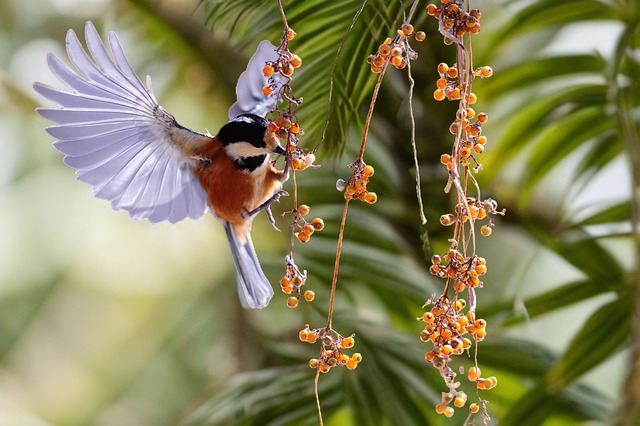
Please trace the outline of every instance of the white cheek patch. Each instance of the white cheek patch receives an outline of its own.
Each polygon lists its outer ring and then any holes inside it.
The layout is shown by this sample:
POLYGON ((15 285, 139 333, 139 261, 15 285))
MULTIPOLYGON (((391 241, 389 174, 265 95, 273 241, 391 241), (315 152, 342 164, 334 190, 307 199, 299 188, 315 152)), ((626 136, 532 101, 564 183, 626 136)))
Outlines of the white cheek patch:
POLYGON ((225 150, 231 158, 235 159, 253 157, 262 155, 270 153, 270 149, 266 147, 260 148, 254 146, 249 143, 245 142, 235 142, 237 143, 232 143, 225 146, 225 150))

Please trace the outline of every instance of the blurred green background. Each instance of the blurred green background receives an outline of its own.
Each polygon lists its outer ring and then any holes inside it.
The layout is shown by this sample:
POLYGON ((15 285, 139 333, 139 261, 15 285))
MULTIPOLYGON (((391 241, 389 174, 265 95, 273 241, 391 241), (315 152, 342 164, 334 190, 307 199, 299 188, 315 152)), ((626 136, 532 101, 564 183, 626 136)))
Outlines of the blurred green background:
MULTIPOLYGON (((283 29, 275 1, 121 0, 6 0, 0 4, 0 348, 0 425, 153 425, 318 424, 313 391, 313 372, 305 364, 317 348, 296 341, 299 328, 324 326, 342 196, 334 188, 336 179, 350 176, 345 166, 356 156, 363 118, 375 80, 364 60, 401 22, 401 2, 369 1, 347 39, 335 67, 333 100, 327 137, 318 154, 323 167, 299 174, 300 197, 328 226, 307 245, 295 249, 299 267, 310 270, 307 285, 318 294, 315 302, 290 310, 279 292, 265 311, 243 311, 235 294, 235 274, 222 229, 212 217, 171 225, 134 221, 91 195, 91 187, 75 179, 43 130, 48 124, 32 110, 47 103, 30 88, 36 80, 60 87, 46 67, 46 51, 65 59, 63 38, 70 27, 82 36, 85 21, 92 20, 103 35, 115 30, 131 63, 141 76, 152 75, 157 99, 185 126, 214 133, 226 122, 236 80, 257 43, 264 37, 276 43, 283 29)), ((489 337, 479 346, 478 359, 485 375, 499 376, 499 387, 485 394, 493 421, 505 425, 636 424, 637 384, 632 373, 640 341, 634 334, 632 313, 640 309, 635 290, 639 282, 637 221, 639 157, 639 8, 635 0, 509 1, 473 1, 483 12, 483 30, 474 41, 474 63, 494 67, 494 77, 475 82, 479 110, 489 114, 487 151, 479 158, 485 168, 478 176, 484 193, 507 209, 490 238, 482 239, 477 252, 488 260, 489 273, 478 296, 478 314, 489 321, 489 337)), ((419 341, 421 306, 443 284, 428 274, 426 258, 446 250, 449 233, 436 220, 451 207, 452 198, 442 192, 447 177, 438 156, 450 150, 449 126, 456 106, 432 101, 438 62, 453 62, 453 49, 442 44, 434 19, 427 19, 422 2, 413 25, 428 32, 412 68, 416 84, 415 104, 419 155, 428 226, 420 226, 414 188, 406 73, 390 69, 382 89, 365 160, 377 169, 370 187, 379 194, 378 204, 350 208, 334 326, 342 334, 356 333, 356 348, 365 358, 358 370, 336 369, 319 380, 326 425, 463 424, 466 408, 448 420, 432 410, 445 388, 436 371, 421 358, 428 348, 419 341)), ((299 113, 307 147, 316 146, 325 122, 330 72, 337 49, 361 1, 284 1, 290 25, 298 34, 290 46, 304 61, 294 76, 294 91, 305 99, 299 113)), ((267 276, 276 284, 283 272, 288 233, 275 233, 262 216, 255 221, 253 238, 267 276)), ((291 209, 291 199, 282 199, 280 211, 291 209)))

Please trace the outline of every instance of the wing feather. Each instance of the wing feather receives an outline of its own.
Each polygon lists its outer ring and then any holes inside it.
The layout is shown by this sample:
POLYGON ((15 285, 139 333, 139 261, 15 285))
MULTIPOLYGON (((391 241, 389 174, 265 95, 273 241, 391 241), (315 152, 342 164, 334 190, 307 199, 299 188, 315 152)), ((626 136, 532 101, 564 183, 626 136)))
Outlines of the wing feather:
POLYGON ((146 88, 132 69, 115 34, 111 33, 108 38, 111 55, 107 50, 93 24, 89 21, 85 27, 86 51, 72 29, 67 33, 66 44, 68 56, 75 71, 51 54, 46 57, 52 73, 68 88, 58 89, 39 83, 34 84, 35 90, 57 104, 58 108, 37 108, 38 113, 54 123, 46 131, 55 138, 54 147, 64 154, 64 162, 76 170, 77 178, 92 185, 95 196, 109 201, 115 210, 126 210, 133 219, 147 219, 152 222, 168 221, 175 223, 188 217, 196 219, 207 210, 207 196, 194 174, 195 160, 184 154, 195 146, 211 142, 211 137, 184 128, 176 123, 175 119, 157 103, 148 77, 146 88))

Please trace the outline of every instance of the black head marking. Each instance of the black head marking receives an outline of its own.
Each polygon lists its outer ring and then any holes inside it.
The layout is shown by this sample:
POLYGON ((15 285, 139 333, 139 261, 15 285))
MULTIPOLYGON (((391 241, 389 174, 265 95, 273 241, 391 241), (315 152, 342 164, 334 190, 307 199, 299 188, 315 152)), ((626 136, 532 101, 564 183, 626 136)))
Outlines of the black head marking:
POLYGON ((232 143, 239 142, 246 142, 258 148, 262 148, 267 147, 264 138, 265 132, 268 124, 267 120, 259 116, 252 114, 243 114, 234 118, 221 128, 217 136, 224 147, 232 143))
POLYGON ((252 172, 262 165, 266 159, 266 155, 259 155, 261 156, 256 156, 241 158, 233 161, 240 170, 246 170, 252 172))

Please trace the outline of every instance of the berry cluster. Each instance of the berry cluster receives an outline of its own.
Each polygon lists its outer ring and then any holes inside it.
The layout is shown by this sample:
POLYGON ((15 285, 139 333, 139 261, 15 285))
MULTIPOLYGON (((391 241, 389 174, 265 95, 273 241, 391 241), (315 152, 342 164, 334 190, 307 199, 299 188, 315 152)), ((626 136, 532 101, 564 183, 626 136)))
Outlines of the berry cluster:
POLYGON ((298 207, 294 213, 294 217, 293 226, 299 228, 299 231, 294 233, 295 237, 301 242, 304 243, 308 242, 315 231, 322 231, 324 228, 324 221, 320 218, 314 218, 311 222, 307 222, 304 216, 308 215, 310 211, 310 207, 303 204, 298 207))
MULTIPOLYGON (((431 309, 423 314, 418 320, 427 323, 419 335, 422 342, 431 342, 432 346, 431 350, 425 353, 425 360, 438 369, 449 389, 449 392, 443 392, 441 401, 436 407, 436 412, 451 417, 454 413, 454 408, 448 405, 452 402, 454 406, 460 408, 465 406, 467 401, 467 394, 459 389, 460 383, 455 381, 457 374, 449 365, 452 356, 460 355, 471 348, 472 342, 468 335, 478 342, 485 338, 487 322, 483 319, 476 319, 473 307, 465 312, 461 312, 467 307, 465 299, 457 298, 458 289, 456 292, 456 298, 452 301, 443 295, 435 301, 431 309)), ((468 379, 476 384, 476 389, 490 389, 496 386, 498 380, 494 377, 481 378, 479 367, 471 367, 468 371, 468 379)), ((462 255, 457 252, 454 254, 448 253, 445 257, 451 256, 449 264, 461 265, 462 255)), ((442 267, 445 277, 449 274, 455 276, 455 270, 442 267)), ((472 413, 478 412, 479 408, 478 404, 471 404, 469 408, 472 413)), ((481 261, 473 262, 477 269, 485 264, 481 261)), ((440 262, 438 257, 434 262, 440 262)), ((433 265, 440 267, 439 263, 433 265)))
POLYGON ((310 367, 318 370, 323 373, 327 373, 332 367, 341 366, 345 366, 351 370, 355 369, 362 360, 362 355, 359 353, 355 353, 350 357, 342 351, 345 349, 352 349, 355 343, 354 336, 343 337, 338 333, 329 328, 310 329, 308 324, 304 329, 299 332, 299 340, 313 344, 317 341, 321 341, 321 349, 319 358, 312 358, 309 362, 310 367))
POLYGON ((282 86, 274 76, 277 73, 289 80, 295 69, 299 68, 302 64, 302 61, 300 57, 291 53, 288 48, 288 41, 292 40, 296 34, 292 29, 286 27, 285 32, 277 52, 279 56, 278 59, 266 63, 263 69, 263 75, 269 78, 267 85, 263 87, 262 91, 265 96, 270 96, 276 91, 282 88, 282 86))
POLYGON ((432 264, 429 270, 431 274, 441 278, 453 281, 454 290, 457 294, 463 291, 467 288, 482 288, 482 282, 479 277, 483 275, 487 272, 486 260, 478 256, 466 257, 458 251, 454 249, 450 249, 444 256, 434 255, 432 258, 432 264))
POLYGON ((352 165, 348 166, 354 168, 354 174, 346 183, 343 179, 339 179, 336 184, 337 189, 344 192, 344 197, 346 200, 359 199, 359 200, 373 205, 377 200, 377 193, 367 191, 367 185, 371 177, 375 171, 372 166, 362 163, 359 167, 352 165))
POLYGON ((314 301, 315 293, 311 290, 306 290, 303 294, 301 288, 305 284, 307 277, 306 271, 301 272, 291 257, 287 255, 286 260, 286 270, 285 275, 281 278, 280 283, 283 293, 291 295, 287 300, 287 306, 291 308, 297 308, 301 296, 308 302, 314 301))
MULTIPOLYGON (((504 215, 505 211, 497 211, 497 201, 490 198, 483 200, 478 200, 469 196, 465 202, 459 202, 455 208, 455 214, 445 214, 440 217, 440 223, 444 226, 450 226, 456 223, 464 223, 468 221, 483 220, 489 215, 504 215)), ((489 223, 480 228, 481 235, 488 236, 492 234, 493 220, 489 217, 489 223)), ((443 154, 440 160, 450 168, 451 158, 448 154, 443 154)))
MULTIPOLYGON (((441 30, 460 39, 465 33, 476 34, 480 31, 481 27, 480 23, 481 13, 478 9, 465 10, 465 0, 442 0, 440 8, 434 4, 427 5, 427 13, 440 20, 441 30)), ((452 44, 453 40, 445 38, 445 44, 452 44)))
MULTIPOLYGON (((493 225, 492 215, 505 213, 497 210, 497 202, 491 198, 481 199, 479 185, 472 173, 471 164, 476 163, 472 170, 478 172, 481 167, 475 156, 484 152, 487 139, 482 133, 482 126, 489 120, 485 112, 477 113, 471 106, 477 102, 477 96, 471 91, 474 79, 492 77, 493 71, 489 65, 473 69, 470 37, 480 31, 480 10, 470 8, 470 0, 442 0, 440 6, 431 3, 427 7, 427 13, 439 20, 439 31, 444 37, 445 45, 455 44, 457 62, 452 65, 441 63, 437 66, 438 78, 433 96, 438 101, 457 101, 459 105, 455 119, 448 129, 455 139, 451 153, 441 155, 440 162, 447 167, 449 178, 445 192, 455 186, 458 202, 452 213, 440 216, 440 224, 454 227, 450 249, 443 255, 434 255, 429 270, 431 274, 445 280, 444 289, 439 297, 434 296, 425 304, 434 306, 420 318, 426 325, 419 335, 422 342, 430 342, 433 348, 424 355, 426 360, 439 370, 450 391, 443 393, 441 402, 436 407, 436 412, 451 418, 455 409, 466 405, 468 396, 457 388, 461 385, 455 381, 456 373, 449 364, 453 356, 469 351, 473 344, 482 341, 486 336, 486 320, 475 318, 475 291, 483 286, 481 278, 487 271, 486 260, 475 253, 475 221, 489 219, 480 229, 480 235, 490 236, 493 225), (475 198, 468 195, 468 188, 475 188, 478 194, 475 198), (466 291, 470 307, 461 296, 466 291)), ((497 383, 496 377, 482 378, 477 365, 468 370, 468 379, 475 383, 478 390, 494 388, 497 383)), ((489 418, 486 409, 486 401, 481 400, 468 406, 471 413, 479 413, 481 405, 485 423, 489 418)))
POLYGON ((414 33, 414 27, 408 22, 402 25, 394 38, 387 38, 378 48, 377 53, 368 56, 367 62, 371 67, 371 71, 375 73, 380 73, 385 66, 390 63, 398 69, 405 69, 409 60, 415 60, 417 56, 416 52, 411 48, 408 42, 408 38, 413 34, 416 41, 420 42, 426 39, 426 34, 422 31, 414 33))

